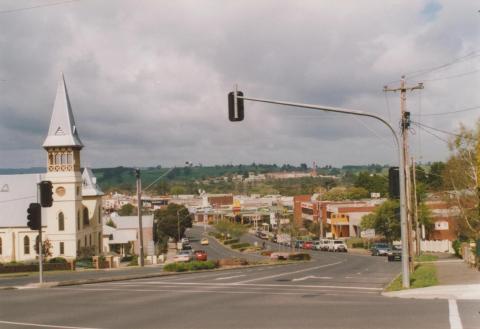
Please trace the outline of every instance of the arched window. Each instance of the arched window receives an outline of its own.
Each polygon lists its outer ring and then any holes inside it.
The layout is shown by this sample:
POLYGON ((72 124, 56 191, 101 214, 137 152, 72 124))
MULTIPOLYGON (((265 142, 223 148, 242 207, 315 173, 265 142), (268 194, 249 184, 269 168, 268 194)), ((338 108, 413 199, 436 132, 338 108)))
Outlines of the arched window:
POLYGON ((85 234, 84 241, 84 246, 87 247, 87 237, 85 234))
POLYGON ((2 239, 0 236, 0 254, 1 256, 3 252, 3 248, 2 239))
POLYGON ((77 230, 81 230, 81 226, 80 215, 80 211, 78 211, 77 214, 77 230))
POLYGON ((89 213, 88 208, 85 207, 83 211, 83 224, 84 226, 88 226, 89 224, 89 213))
POLYGON ((58 230, 60 231, 64 231, 65 227, 64 226, 64 216, 63 212, 60 212, 58 216, 58 230))
POLYGON ((23 240, 24 244, 24 254, 26 255, 30 254, 30 240, 28 236, 25 236, 23 240))
POLYGON ((60 254, 63 255, 64 255, 65 251, 64 244, 64 242, 60 242, 59 244, 60 254))
POLYGON ((63 164, 67 164, 67 154, 63 153, 61 155, 61 163, 63 164))
POLYGON ((93 245, 92 244, 92 236, 90 233, 89 238, 89 246, 93 245))
POLYGON ((55 163, 56 165, 60 165, 61 163, 61 155, 60 153, 56 153, 55 156, 55 163))

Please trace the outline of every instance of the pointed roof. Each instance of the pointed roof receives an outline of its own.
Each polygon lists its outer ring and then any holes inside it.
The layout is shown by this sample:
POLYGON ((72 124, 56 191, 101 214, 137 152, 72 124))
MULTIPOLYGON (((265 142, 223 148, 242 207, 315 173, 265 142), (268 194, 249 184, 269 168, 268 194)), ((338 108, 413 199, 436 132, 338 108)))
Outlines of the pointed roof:
POLYGON ((58 85, 56 96, 50 123, 48 135, 43 144, 43 147, 69 146, 82 148, 83 146, 78 134, 74 119, 72 110, 64 77, 62 72, 58 85))
POLYGON ((85 168, 82 174, 83 187, 82 188, 82 195, 85 196, 101 196, 105 194, 103 192, 100 188, 96 183, 96 178, 90 168, 85 168))

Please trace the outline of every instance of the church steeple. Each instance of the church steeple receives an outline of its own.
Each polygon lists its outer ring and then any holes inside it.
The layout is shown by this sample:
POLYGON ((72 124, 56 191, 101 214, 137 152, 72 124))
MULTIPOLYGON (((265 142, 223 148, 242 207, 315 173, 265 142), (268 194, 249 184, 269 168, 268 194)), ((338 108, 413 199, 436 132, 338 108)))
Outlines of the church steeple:
POLYGON ((50 123, 48 134, 43 144, 43 148, 60 147, 69 147, 81 149, 83 145, 78 135, 78 132, 76 127, 72 110, 64 77, 62 72, 58 85, 56 96, 50 123))

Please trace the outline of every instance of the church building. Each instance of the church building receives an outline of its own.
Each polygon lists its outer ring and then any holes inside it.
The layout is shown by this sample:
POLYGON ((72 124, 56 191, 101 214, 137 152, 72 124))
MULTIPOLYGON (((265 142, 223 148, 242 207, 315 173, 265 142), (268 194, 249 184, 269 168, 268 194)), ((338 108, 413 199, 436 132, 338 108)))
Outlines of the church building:
POLYGON ((42 208, 42 239, 48 240, 51 246, 50 251, 53 257, 75 258, 81 254, 90 253, 98 254, 102 252, 102 192, 96 183, 96 179, 90 169, 86 168, 81 173, 81 152, 83 145, 78 134, 63 74, 59 82, 47 137, 42 145, 47 154, 46 174, 7 175, 0 175, 0 262, 32 260, 38 257, 34 246, 38 238, 38 232, 30 230, 27 226, 27 209, 29 204, 37 201, 37 183, 42 180, 52 181, 53 186, 53 205, 49 208, 42 208))

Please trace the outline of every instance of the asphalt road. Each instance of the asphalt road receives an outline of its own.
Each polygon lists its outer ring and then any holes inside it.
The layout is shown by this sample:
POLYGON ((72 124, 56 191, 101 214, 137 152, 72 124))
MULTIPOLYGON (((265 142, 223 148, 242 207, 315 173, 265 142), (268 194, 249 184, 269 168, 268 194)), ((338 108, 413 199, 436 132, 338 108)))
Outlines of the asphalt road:
MULTIPOLYGON (((443 329, 450 328, 449 316, 451 311, 447 300, 414 300, 382 297, 379 292, 400 270, 400 263, 387 263, 383 257, 364 256, 318 252, 312 262, 277 266, 236 269, 218 272, 208 272, 168 277, 46 289, 10 290, 0 291, 0 328, 73 328, 227 328, 231 329, 242 328, 282 329, 299 328, 359 328, 363 329, 408 328, 428 328, 443 329)), ((480 301, 458 301, 458 310, 464 329, 480 328, 480 301)), ((216 249, 212 243, 211 248, 216 249)))

